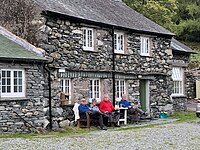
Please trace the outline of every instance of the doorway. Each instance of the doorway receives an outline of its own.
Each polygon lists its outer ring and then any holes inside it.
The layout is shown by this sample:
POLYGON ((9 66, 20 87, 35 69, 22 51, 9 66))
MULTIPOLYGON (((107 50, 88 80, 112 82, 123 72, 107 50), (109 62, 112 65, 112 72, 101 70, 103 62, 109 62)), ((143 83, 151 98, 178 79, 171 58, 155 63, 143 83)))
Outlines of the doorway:
POLYGON ((150 112, 150 108, 149 95, 150 97, 149 90, 149 80, 140 80, 139 90, 140 94, 140 102, 142 110, 148 113, 150 112))

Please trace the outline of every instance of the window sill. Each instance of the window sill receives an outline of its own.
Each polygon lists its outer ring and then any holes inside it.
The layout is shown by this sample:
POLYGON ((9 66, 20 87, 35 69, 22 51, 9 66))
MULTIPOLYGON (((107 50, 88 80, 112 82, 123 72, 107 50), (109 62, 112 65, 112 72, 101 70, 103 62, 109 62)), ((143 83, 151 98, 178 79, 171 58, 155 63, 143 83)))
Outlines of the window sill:
POLYGON ((97 53, 99 52, 95 50, 91 50, 83 49, 83 51, 88 52, 97 53))
POLYGON ((176 94, 171 95, 172 99, 174 96, 174 98, 179 97, 185 97, 183 98, 187 97, 183 94, 178 94, 180 95, 176 94))
POLYGON ((29 98, 21 97, 12 97, 8 98, 10 97, 3 98, 5 97, 2 98, 1 96, 0 101, 0 102, 4 101, 8 102, 6 101, 26 101, 31 100, 29 98))
POLYGON ((142 55, 140 54, 141 57, 148 57, 153 58, 153 56, 149 55, 142 55))
POLYGON ((115 53, 117 52, 113 53, 116 55, 120 55, 129 56, 129 54, 125 53, 115 53))

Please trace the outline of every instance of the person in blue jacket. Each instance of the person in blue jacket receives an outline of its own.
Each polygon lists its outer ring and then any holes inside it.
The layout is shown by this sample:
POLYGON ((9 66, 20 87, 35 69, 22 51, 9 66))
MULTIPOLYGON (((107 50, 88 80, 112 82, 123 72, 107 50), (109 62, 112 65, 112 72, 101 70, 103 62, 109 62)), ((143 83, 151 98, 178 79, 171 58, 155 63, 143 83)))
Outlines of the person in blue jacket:
POLYGON ((99 126, 100 124, 100 129, 103 130, 107 130, 107 129, 103 123, 103 118, 101 113, 97 111, 92 110, 92 108, 90 108, 87 104, 85 99, 83 98, 81 98, 81 104, 79 106, 79 111, 81 114, 80 118, 81 117, 82 118, 86 117, 86 112, 90 112, 91 113, 90 115, 92 119, 94 119, 98 120, 99 126))
POLYGON ((130 102, 126 100, 126 95, 123 95, 121 101, 119 102, 119 106, 121 106, 127 108, 131 108, 132 107, 130 102))

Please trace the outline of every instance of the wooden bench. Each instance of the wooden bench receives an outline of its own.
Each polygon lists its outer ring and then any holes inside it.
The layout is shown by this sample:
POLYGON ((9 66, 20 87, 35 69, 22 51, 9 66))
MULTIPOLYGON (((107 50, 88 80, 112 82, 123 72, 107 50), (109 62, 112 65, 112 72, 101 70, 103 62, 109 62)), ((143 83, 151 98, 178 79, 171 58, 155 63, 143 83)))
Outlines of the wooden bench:
POLYGON ((91 119, 90 114, 92 113, 90 112, 86 112, 86 118, 81 118, 81 112, 80 114, 79 112, 80 118, 80 119, 77 120, 77 127, 81 128, 84 127, 88 127, 86 128, 90 129, 91 123, 93 121, 97 121, 93 119, 91 119), (86 123, 86 126, 82 125, 82 123, 86 123))

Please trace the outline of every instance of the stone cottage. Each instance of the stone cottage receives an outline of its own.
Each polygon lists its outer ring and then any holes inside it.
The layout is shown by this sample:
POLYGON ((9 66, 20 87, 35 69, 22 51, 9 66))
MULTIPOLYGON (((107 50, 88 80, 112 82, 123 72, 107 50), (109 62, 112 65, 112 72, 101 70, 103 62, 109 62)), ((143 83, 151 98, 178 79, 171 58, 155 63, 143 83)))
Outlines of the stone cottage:
MULTIPOLYGON (((177 50, 177 46, 173 51, 171 42, 178 42, 171 39, 175 35, 127 6, 120 0, 60 0, 26 0, 27 6, 31 4, 31 8, 34 8, 32 19, 24 28, 31 24, 31 28, 28 33, 22 32, 27 36, 32 33, 35 33, 33 44, 45 50, 45 55, 53 60, 48 65, 51 75, 50 85, 51 89, 51 94, 50 98, 53 111, 60 107, 60 91, 64 92, 68 100, 67 104, 72 104, 80 98, 85 97, 89 102, 94 97, 100 102, 104 94, 108 94, 115 105, 124 93, 131 102, 135 99, 140 100, 142 109, 149 113, 152 112, 158 112, 163 110, 171 112, 174 110, 184 110, 187 96, 187 90, 184 86, 185 81, 184 74, 191 51, 177 50)), ((4 22, 4 26, 17 33, 16 30, 4 22)), ((57 113, 60 115, 54 117, 58 118, 62 116, 62 113, 57 113)), ((44 103, 45 108, 49 103, 44 103)))
POLYGON ((43 51, 40 49, 35 47, 16 36, 4 29, 5 28, 0 27, 0 81, 1 86, 0 91, 0 131, 7 132, 30 132, 30 126, 38 127, 42 126, 44 120, 44 116, 43 107, 45 101, 44 94, 45 79, 44 74, 44 64, 47 60, 43 56, 43 51))
POLYGON ((191 89, 193 89, 191 86, 191 72, 188 67, 189 62, 191 53, 192 54, 195 54, 195 52, 190 48, 189 47, 173 38, 172 39, 171 44, 173 56, 172 70, 173 88, 173 94, 171 95, 173 102, 173 108, 175 111, 186 110, 186 106, 187 100, 191 99, 192 97, 195 98, 190 94, 192 94, 191 89))

